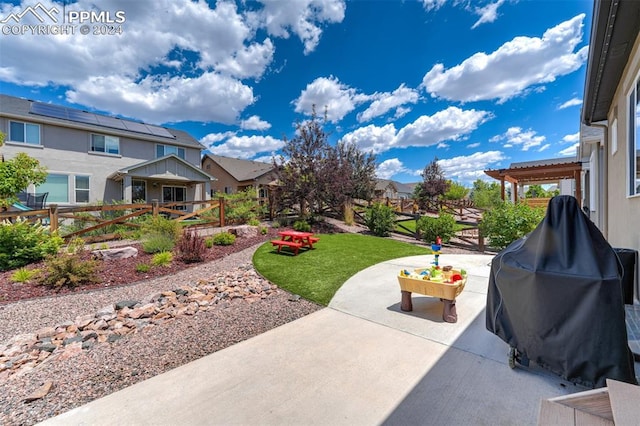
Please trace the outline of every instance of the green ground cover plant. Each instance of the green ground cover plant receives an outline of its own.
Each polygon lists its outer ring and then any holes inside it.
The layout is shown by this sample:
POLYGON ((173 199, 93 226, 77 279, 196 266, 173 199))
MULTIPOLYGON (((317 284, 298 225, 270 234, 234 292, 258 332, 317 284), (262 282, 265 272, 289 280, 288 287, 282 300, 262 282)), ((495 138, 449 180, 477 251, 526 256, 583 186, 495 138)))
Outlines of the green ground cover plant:
POLYGON ((377 263, 395 258, 417 255, 427 255, 431 253, 429 249, 389 239, 363 235, 346 234, 318 234, 320 239, 313 250, 303 250, 296 256, 285 254, 279 254, 269 241, 259 247, 253 258, 254 266, 258 272, 281 288, 320 304, 327 305, 335 293, 349 277, 362 270, 377 263))

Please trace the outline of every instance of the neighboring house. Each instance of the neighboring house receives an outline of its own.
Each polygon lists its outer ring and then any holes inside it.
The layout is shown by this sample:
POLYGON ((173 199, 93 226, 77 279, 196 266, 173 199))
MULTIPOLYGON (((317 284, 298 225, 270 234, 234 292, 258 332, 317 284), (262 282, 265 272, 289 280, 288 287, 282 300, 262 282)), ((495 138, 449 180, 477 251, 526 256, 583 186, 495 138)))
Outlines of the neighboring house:
POLYGON ((259 197, 268 197, 268 188, 275 178, 275 168, 273 164, 248 160, 232 158, 210 154, 206 154, 202 159, 202 169, 212 175, 216 176, 216 181, 212 183, 211 193, 217 192, 227 194, 236 193, 251 188, 255 188, 259 197))
POLYGON ((21 151, 38 160, 48 170, 47 182, 35 188, 31 184, 26 192, 48 192, 47 204, 70 206, 99 202, 109 203, 115 200, 129 202, 140 200, 148 202, 156 199, 162 202, 177 201, 197 201, 208 199, 212 176, 200 169, 201 151, 204 147, 186 132, 98 114, 62 106, 39 102, 0 94, 0 129, 6 136, 3 152, 6 158, 11 158, 21 151))
POLYGON ((395 199, 399 198, 398 193, 398 188, 396 182, 386 179, 377 179, 375 188, 374 193, 375 198, 384 198, 395 199))
POLYGON ((414 190, 417 185, 417 183, 405 183, 395 182, 397 189, 398 193, 398 197, 402 199, 412 199, 414 190))
POLYGON ((612 246, 640 250, 640 148, 640 1, 595 1, 594 7, 581 120, 582 124, 579 156, 590 165, 585 181, 590 182, 584 202, 589 208, 592 220, 596 223, 612 246))

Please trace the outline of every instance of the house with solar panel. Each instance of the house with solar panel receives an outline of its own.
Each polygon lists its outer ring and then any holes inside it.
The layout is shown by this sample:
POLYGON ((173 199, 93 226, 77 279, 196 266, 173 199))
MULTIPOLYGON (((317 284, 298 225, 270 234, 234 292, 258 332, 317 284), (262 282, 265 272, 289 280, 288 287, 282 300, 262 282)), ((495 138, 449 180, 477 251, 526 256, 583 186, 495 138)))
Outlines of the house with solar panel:
POLYGON ((36 188, 32 186, 25 189, 26 193, 48 193, 46 204, 57 204, 61 206, 74 206, 99 202, 123 201, 128 203, 140 200, 147 202, 154 200, 164 202, 199 201, 209 199, 212 176, 201 169, 201 151, 204 147, 187 132, 41 102, 0 94, 0 129, 5 135, 4 158, 13 158, 18 152, 23 152, 36 159, 47 168, 48 176, 46 182, 36 188))
POLYGON ((202 169, 217 178, 212 184, 212 193, 233 194, 251 188, 256 189, 258 197, 264 198, 268 197, 268 192, 269 186, 275 181, 275 166, 271 163, 267 163, 256 161, 226 157, 212 154, 205 154, 202 159, 202 169))

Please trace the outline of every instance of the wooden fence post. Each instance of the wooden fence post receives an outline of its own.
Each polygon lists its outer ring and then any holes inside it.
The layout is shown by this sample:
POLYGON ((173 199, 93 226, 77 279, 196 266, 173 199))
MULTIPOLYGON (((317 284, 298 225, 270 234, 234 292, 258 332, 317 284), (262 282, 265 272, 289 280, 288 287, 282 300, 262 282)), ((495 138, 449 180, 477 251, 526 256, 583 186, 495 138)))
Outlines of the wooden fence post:
POLYGON ((58 205, 56 204, 53 204, 49 205, 49 221, 50 231, 53 232, 57 230, 59 225, 58 220, 58 205))
POLYGON ((485 246, 484 237, 479 227, 478 228, 478 249, 480 253, 484 253, 485 249, 485 246))
POLYGON ((157 217, 159 213, 159 202, 157 199, 153 199, 151 203, 152 205, 152 215, 155 217, 157 217))
POLYGON ((224 197, 219 197, 219 213, 220 223, 220 227, 224 227, 225 225, 225 212, 224 214, 225 208, 224 209, 225 204, 225 200, 224 197))

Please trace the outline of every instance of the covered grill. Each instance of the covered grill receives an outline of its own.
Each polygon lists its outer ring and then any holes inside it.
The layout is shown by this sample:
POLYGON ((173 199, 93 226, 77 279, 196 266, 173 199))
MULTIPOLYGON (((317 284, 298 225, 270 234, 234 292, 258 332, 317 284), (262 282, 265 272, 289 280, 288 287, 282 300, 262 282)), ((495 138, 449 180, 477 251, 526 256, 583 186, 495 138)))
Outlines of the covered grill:
POLYGON ((545 218, 530 234, 514 242, 498 254, 492 261, 487 300, 486 317, 486 328, 509 344, 523 359, 530 360, 569 381, 590 387, 603 387, 607 378, 636 384, 633 355, 628 346, 623 295, 621 284, 622 266, 615 252, 598 229, 580 209, 576 199, 570 196, 557 196, 550 200, 545 218))

